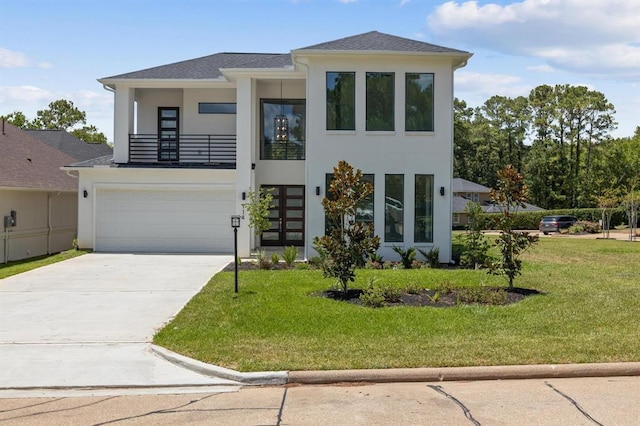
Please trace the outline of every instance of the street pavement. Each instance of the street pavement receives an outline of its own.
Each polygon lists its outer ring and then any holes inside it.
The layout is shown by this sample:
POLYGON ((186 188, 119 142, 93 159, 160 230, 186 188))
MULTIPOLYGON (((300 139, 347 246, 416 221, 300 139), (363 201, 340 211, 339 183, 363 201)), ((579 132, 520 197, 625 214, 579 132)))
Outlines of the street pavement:
POLYGON ((215 392, 161 395, 109 395, 108 390, 94 391, 93 396, 71 397, 60 394, 56 397, 0 399, 0 425, 101 425, 106 424, 129 425, 515 425, 640 425, 640 377, 614 377, 609 378, 581 378, 419 383, 362 383, 319 385, 261 387, 246 387, 236 392, 215 392))
POLYGON ((0 389, 100 386, 113 387, 139 386, 222 385, 233 384, 227 380, 205 376, 177 366, 157 356, 151 349, 151 341, 155 332, 174 316, 208 282, 210 278, 232 260, 232 256, 194 255, 91 253, 0 280, 0 389))

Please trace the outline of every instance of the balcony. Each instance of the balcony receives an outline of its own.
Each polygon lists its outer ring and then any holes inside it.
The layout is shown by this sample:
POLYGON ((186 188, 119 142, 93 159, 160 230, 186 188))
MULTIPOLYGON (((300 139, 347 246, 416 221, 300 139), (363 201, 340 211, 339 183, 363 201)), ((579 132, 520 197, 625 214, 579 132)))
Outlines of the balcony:
POLYGON ((236 135, 181 134, 176 137, 161 137, 157 134, 129 134, 129 164, 135 164, 175 166, 201 166, 225 168, 235 168, 236 162, 236 135))

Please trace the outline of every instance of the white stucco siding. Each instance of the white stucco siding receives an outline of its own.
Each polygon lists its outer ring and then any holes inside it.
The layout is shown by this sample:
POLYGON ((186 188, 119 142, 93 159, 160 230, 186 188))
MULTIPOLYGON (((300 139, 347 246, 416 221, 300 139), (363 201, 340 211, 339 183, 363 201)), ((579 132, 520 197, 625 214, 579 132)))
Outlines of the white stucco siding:
POLYGON ((228 244, 232 235, 229 216, 236 213, 236 170, 131 168, 89 168, 79 170, 79 191, 87 190, 88 197, 79 199, 78 241, 81 247, 102 250, 158 251, 175 252, 195 251, 200 252, 229 252, 233 248, 228 244), (127 235, 135 237, 127 241, 127 235))
MULTIPOLYGON (((308 141, 307 146, 307 187, 309 192, 318 185, 323 189, 321 196, 325 196, 325 177, 341 159, 366 173, 375 174, 375 228, 382 241, 380 253, 390 259, 398 257, 392 250, 392 245, 416 246, 426 248, 439 247, 441 262, 449 262, 451 254, 451 209, 450 186, 452 171, 452 60, 429 57, 409 57, 397 56, 383 59, 370 57, 345 59, 311 58, 309 70, 309 90, 307 108, 308 141), (326 131, 326 71, 348 71, 356 73, 356 131, 326 131), (434 73, 434 132, 405 132, 405 76, 407 72, 434 73), (395 72, 395 91, 394 96, 395 130, 387 132, 366 132, 366 72, 395 72), (434 175, 434 243, 414 243, 414 205, 415 177, 419 174, 434 175), (384 243, 385 174, 404 174, 404 243, 384 243), (445 196, 440 196, 439 187, 445 187, 445 196)), ((324 233, 324 213, 317 197, 308 197, 307 210, 307 244, 310 249, 313 236, 324 233)))
POLYGON ((180 108, 180 132, 184 133, 183 127, 185 120, 182 113, 183 107, 183 89, 136 89, 136 95, 135 97, 137 105, 136 112, 137 110, 136 123, 137 121, 136 133, 141 134, 156 134, 158 131, 158 107, 176 107, 180 108))
POLYGON ((203 134, 236 135, 236 114, 200 114, 198 111, 199 103, 236 103, 236 90, 229 88, 223 88, 219 89, 184 89, 183 107, 181 112, 182 116, 182 132, 186 134, 203 134))

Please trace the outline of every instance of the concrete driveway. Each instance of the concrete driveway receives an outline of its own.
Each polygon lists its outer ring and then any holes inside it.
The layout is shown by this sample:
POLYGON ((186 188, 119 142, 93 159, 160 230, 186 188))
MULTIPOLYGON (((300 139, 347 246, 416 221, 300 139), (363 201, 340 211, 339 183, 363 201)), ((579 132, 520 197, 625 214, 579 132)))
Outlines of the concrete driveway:
POLYGON ((196 255, 92 253, 0 280, 0 388, 30 388, 96 386, 124 387, 139 386, 221 385, 233 383, 225 380, 203 376, 176 366, 154 355, 149 349, 153 334, 168 321, 207 283, 210 278, 232 260, 232 256, 196 255))

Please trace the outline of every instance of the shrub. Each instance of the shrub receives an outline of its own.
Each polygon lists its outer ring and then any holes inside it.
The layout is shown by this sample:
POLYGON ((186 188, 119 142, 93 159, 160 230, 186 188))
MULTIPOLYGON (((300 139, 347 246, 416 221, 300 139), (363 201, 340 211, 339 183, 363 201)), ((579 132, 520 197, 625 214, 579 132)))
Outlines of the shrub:
POLYGON ((423 287, 420 284, 416 283, 410 283, 406 285, 405 290, 408 294, 419 294, 423 291, 423 287))
POLYGON ((363 291, 359 298, 365 306, 374 307, 382 307, 386 303, 394 303, 400 301, 402 294, 402 289, 389 283, 385 284, 377 284, 376 279, 369 279, 367 287, 363 291))
POLYGON ((473 288, 460 288, 458 291, 458 303, 473 304, 503 305, 507 303, 507 293, 501 289, 495 290, 482 287, 475 287, 473 288))
POLYGON ((417 249, 422 256, 424 257, 427 264, 430 268, 438 268, 440 267, 439 256, 439 248, 435 247, 426 252, 424 250, 418 249, 417 249))
POLYGON ((271 262, 274 266, 278 264, 279 262, 279 255, 277 253, 273 253, 271 256, 271 262))
POLYGON ((324 261, 322 257, 320 256, 314 256, 310 258, 309 257, 308 262, 309 266, 315 269, 321 269, 324 261))
POLYGON ((266 251, 264 250, 258 250, 257 254, 257 258, 258 266, 261 269, 271 269, 272 265, 266 257, 266 251))
POLYGON ((298 256, 298 248, 294 246, 288 246, 283 249, 282 257, 285 263, 287 268, 290 268, 294 263, 298 256))
POLYGON ((405 269, 411 269, 413 265, 413 262, 416 256, 416 247, 410 247, 405 250, 400 247, 394 245, 392 248, 394 251, 400 255, 402 264, 405 269))

